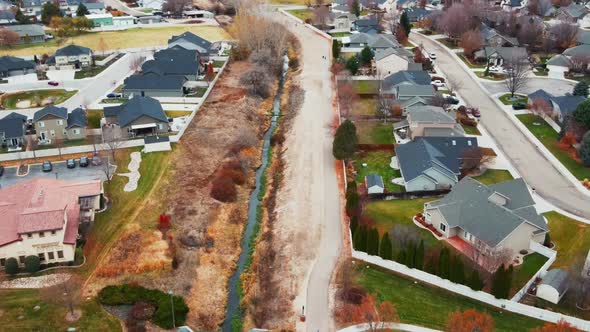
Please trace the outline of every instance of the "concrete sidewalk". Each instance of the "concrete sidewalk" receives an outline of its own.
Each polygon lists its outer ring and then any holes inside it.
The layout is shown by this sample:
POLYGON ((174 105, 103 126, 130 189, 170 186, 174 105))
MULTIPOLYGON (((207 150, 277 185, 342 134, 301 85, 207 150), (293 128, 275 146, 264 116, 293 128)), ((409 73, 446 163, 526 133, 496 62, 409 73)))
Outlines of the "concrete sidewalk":
MULTIPOLYGON (((390 329, 402 331, 415 332, 442 332, 438 330, 423 327, 414 325, 399 323, 390 322, 380 323, 382 322, 372 325, 381 328, 382 325, 384 329, 390 329)), ((338 332, 359 332, 368 331, 370 328, 369 324, 365 323, 347 327, 342 329, 338 330, 338 332)))

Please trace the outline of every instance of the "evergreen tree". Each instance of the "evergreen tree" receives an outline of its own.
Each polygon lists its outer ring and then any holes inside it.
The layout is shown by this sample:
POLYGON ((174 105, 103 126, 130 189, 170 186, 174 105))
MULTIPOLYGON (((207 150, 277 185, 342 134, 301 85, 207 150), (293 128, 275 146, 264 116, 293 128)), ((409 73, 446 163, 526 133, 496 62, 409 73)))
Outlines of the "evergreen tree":
POLYGON ((590 131, 588 131, 583 137, 578 153, 582 162, 585 166, 590 166, 590 131))
POLYGON ((380 247, 379 254, 383 259, 390 260, 392 259, 392 244, 387 231, 383 235, 380 243, 380 247))
POLYGON ((354 249, 358 251, 365 252, 366 252, 367 248, 366 249, 367 241, 367 231, 365 226, 360 226, 355 232, 353 239, 353 241, 354 249))
POLYGON ((333 145, 333 154, 335 158, 339 160, 348 159, 353 156, 357 149, 358 137, 357 139, 356 128, 355 126, 350 120, 346 120, 339 126, 335 134, 333 145))
POLYGON ((440 253, 439 262, 438 274, 441 278, 448 279, 449 279, 450 275, 450 254, 449 249, 445 247, 446 248, 442 248, 440 253))
POLYGON ((361 12, 359 0, 353 0, 350 8, 350 12, 356 16, 357 18, 360 16, 361 12))
POLYGON ((19 265, 17 259, 13 257, 9 257, 11 258, 7 258, 5 262, 5 272, 10 275, 14 275, 18 273, 19 271, 19 265))
POLYGON ((34 55, 34 63, 39 64, 39 59, 38 61, 37 55, 34 55))
POLYGON ((406 34, 406 36, 409 36, 410 34, 411 28, 411 24, 410 22, 407 14, 405 10, 401 15, 400 20, 400 24, 403 28, 406 34))
POLYGON ((62 17, 63 15, 60 9, 58 4, 53 2, 47 2, 42 6, 41 15, 41 20, 43 24, 48 25, 50 24, 51 18, 55 16, 62 17))
POLYGON ((437 267, 436 263, 435 265, 435 260, 431 258, 432 259, 429 259, 425 260, 424 265, 424 271, 431 274, 436 275, 438 274, 437 267))
POLYGON ((336 39, 334 39, 332 43, 332 51, 333 59, 338 59, 340 55, 341 47, 341 46, 340 42, 336 39))
POLYGON ((31 23, 29 17, 23 14, 20 8, 18 8, 15 14, 15 19, 17 22, 17 23, 22 25, 25 24, 29 24, 31 23))
POLYGON ((410 242, 408 245, 407 251, 406 264, 408 267, 413 268, 415 267, 416 250, 416 246, 414 242, 410 242))
POLYGON ((483 283, 481 279, 477 270, 473 269, 466 283, 470 288, 477 291, 482 289, 483 287, 483 283))
POLYGON ((350 224, 349 226, 351 234, 354 240, 354 236, 356 231, 358 227, 358 217, 356 216, 352 216, 350 220, 350 224))
POLYGON ((573 93, 574 96, 579 96, 588 97, 588 91, 589 87, 587 83, 584 81, 580 81, 574 86, 573 93))
POLYGON ((507 299, 508 297, 509 287, 508 285, 509 281, 508 272, 505 268, 503 263, 497 270, 494 275, 492 285, 492 293, 496 298, 503 299, 507 299))
POLYGON ((465 279, 465 269, 464 264, 461 258, 457 256, 456 255, 455 262, 455 267, 454 265, 455 271, 455 282, 459 284, 465 284, 466 280, 465 279))
POLYGON ((86 6, 82 3, 80 3, 77 8, 76 15, 78 17, 82 17, 86 15, 90 14, 89 11, 86 6))
POLYGON ((367 247, 367 252, 368 254, 377 256, 379 252, 379 234, 377 229, 375 228, 371 228, 368 233, 368 235, 367 240, 368 238, 367 247))
POLYGON ((551 238, 549 233, 546 233, 545 238, 543 244, 544 246, 549 247, 551 243, 551 238))
POLYGON ((352 192, 346 196, 346 211, 348 216, 350 217, 356 214, 359 204, 359 194, 356 192, 352 192))
POLYGON ((422 270, 424 269, 424 257, 425 253, 424 242, 422 239, 416 250, 415 257, 415 268, 422 270))
POLYGON ((365 46, 362 50, 360 54, 361 64, 366 66, 370 65, 372 60, 374 56, 373 52, 369 46, 365 46))
POLYGON ((579 104, 573 114, 574 119, 581 124, 583 124, 586 128, 590 128, 590 99, 586 99, 586 100, 579 104))
POLYGON ((405 250, 403 249, 401 249, 398 254, 397 259, 397 261, 398 263, 406 265, 406 259, 407 255, 405 250))
POLYGON ((353 56, 348 59, 346 63, 345 68, 349 71, 351 75, 356 75, 358 71, 359 67, 359 64, 357 58, 353 56))

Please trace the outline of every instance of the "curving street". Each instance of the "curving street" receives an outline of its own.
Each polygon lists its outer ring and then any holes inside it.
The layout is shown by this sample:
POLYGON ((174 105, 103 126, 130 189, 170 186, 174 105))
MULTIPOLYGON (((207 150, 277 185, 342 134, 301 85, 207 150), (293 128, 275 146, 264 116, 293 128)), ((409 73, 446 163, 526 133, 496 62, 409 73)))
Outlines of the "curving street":
MULTIPOLYGON (((537 90, 542 89, 556 96, 564 95, 568 93, 572 93, 573 88, 575 84, 574 82, 559 79, 538 77, 531 73, 532 76, 529 80, 524 88, 518 93, 526 94, 531 93, 537 90)), ((492 95, 508 92, 505 82, 500 81, 480 80, 491 96, 492 95)))
MULTIPOLYGON (((437 43, 426 37, 412 32, 409 39, 416 44, 422 43, 427 51, 437 53, 437 63, 447 77, 459 82, 464 82, 458 91, 468 104, 478 106, 482 112, 481 123, 494 139, 499 147, 531 187, 543 198, 557 207, 582 217, 590 218, 590 199, 579 191, 570 181, 551 164, 532 141, 527 138, 490 97, 490 92, 483 89, 459 62, 448 50, 437 43)), ((564 85, 563 81, 559 80, 559 84, 564 85)))

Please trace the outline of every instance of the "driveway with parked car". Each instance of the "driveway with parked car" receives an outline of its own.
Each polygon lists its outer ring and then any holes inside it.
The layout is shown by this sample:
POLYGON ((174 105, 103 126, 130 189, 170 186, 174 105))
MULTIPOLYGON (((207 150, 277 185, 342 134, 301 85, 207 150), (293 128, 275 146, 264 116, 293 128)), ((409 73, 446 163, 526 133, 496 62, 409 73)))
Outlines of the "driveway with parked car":
MULTIPOLYGON (((18 183, 21 181, 29 180, 36 177, 54 178, 75 181, 87 181, 99 179, 106 180, 106 177, 103 166, 94 166, 91 164, 86 167, 80 167, 79 163, 79 159, 75 159, 75 168, 68 168, 65 162, 51 162, 52 170, 49 172, 43 172, 41 163, 29 166, 29 173, 25 176, 17 176, 17 167, 6 167, 3 174, 0 177, 0 188, 5 188, 18 183)), ((111 170, 111 174, 115 171, 113 170, 111 170)))

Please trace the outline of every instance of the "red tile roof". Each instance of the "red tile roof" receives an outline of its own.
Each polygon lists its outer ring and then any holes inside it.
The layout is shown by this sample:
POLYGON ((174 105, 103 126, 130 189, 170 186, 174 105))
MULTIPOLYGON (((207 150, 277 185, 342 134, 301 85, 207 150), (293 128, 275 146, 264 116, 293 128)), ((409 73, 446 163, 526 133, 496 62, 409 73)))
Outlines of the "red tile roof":
POLYGON ((0 189, 0 246, 22 239, 19 234, 62 229, 64 222, 64 215, 68 216, 68 223, 64 237, 64 243, 75 243, 77 232, 80 208, 78 201, 80 197, 99 195, 102 191, 102 186, 99 180, 84 182, 72 182, 60 180, 40 178, 35 178, 4 189, 0 189))

